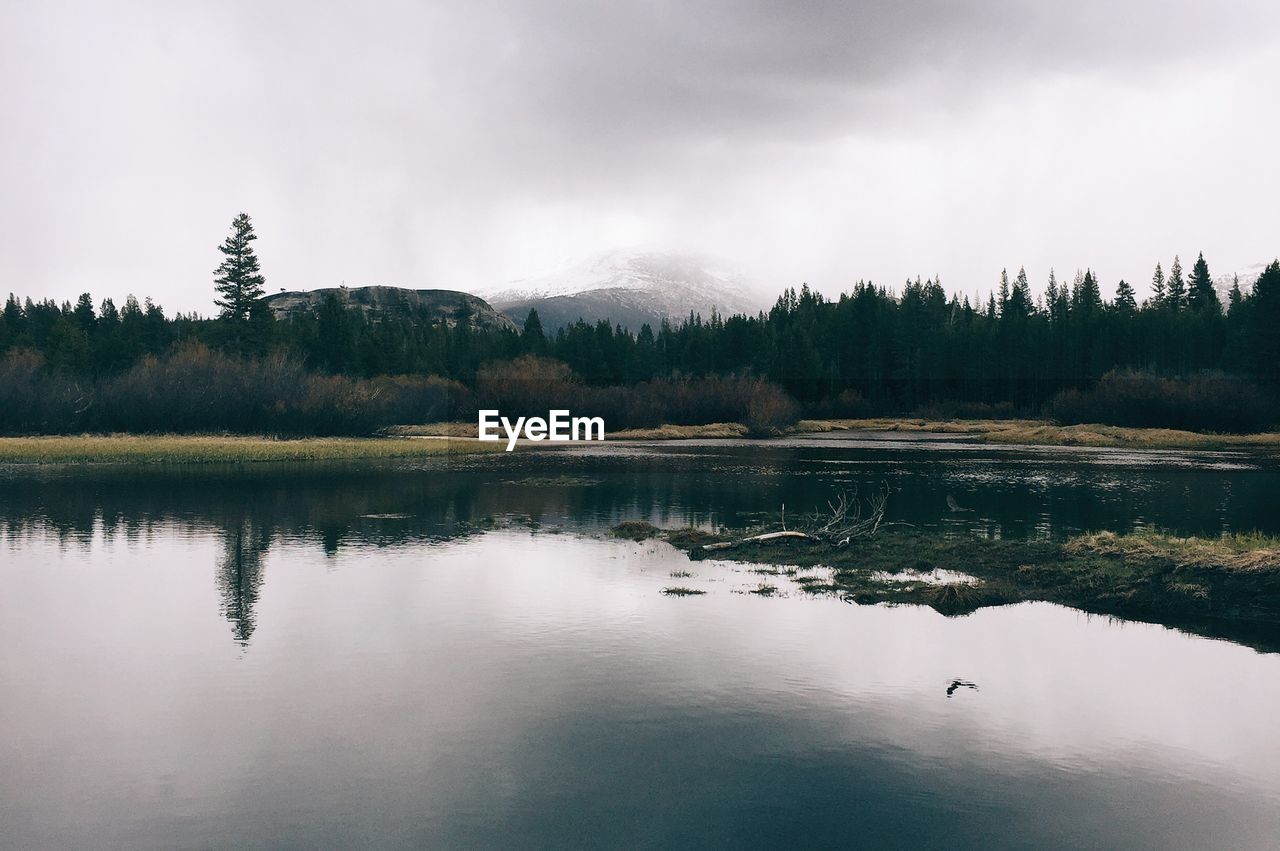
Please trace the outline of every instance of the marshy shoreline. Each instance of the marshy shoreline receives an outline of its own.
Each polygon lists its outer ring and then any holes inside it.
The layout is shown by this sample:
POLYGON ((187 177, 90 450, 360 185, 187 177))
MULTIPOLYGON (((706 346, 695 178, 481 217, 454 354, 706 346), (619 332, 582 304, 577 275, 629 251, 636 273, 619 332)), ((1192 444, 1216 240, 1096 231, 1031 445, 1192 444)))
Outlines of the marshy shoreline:
MULTIPOLYGON (((213 434, 97 434, 0 437, 0 464, 195 463, 247 463, 267 461, 360 461, 490 452, 505 449, 505 444, 477 440, 475 423, 443 422, 392 428, 382 435, 370 437, 284 437, 213 434)), ((1096 425, 1059 426, 1042 420, 934 420, 915 418, 803 420, 773 437, 783 437, 838 433, 910 440, 950 439, 1004 445, 1152 449, 1280 451, 1280 433, 1234 435, 1096 425)), ((608 432, 605 440, 642 442, 671 440, 770 439, 751 435, 746 424, 723 422, 698 425, 672 425, 608 432)), ((545 449, 547 445, 520 440, 519 451, 545 449)))
POLYGON ((0 437, 0 465, 26 466, 30 465, 163 464, 242 464, 268 462, 373 461, 392 459, 436 458, 453 454, 470 454, 497 451, 503 448, 498 444, 462 438, 427 439, 404 437, 335 437, 277 438, 262 436, 210 435, 154 435, 115 434, 103 435, 0 437))
POLYGON ((855 604, 925 604, 946 615, 964 615, 985 607, 1028 601, 1052 602, 1091 613, 1174 626, 1199 634, 1228 638, 1269 652, 1280 651, 1280 539, 1259 535, 1225 535, 1218 538, 1183 537, 1147 530, 1124 535, 1106 532, 1074 536, 1065 541, 999 540, 891 528, 844 547, 795 539, 740 543, 728 549, 705 549, 706 545, 736 540, 736 536, 690 529, 662 530, 641 521, 616 526, 613 535, 634 540, 663 539, 685 552, 692 563, 711 558, 744 564, 761 576, 765 597, 787 582, 802 593, 832 595, 855 604))
MULTIPOLYGON (((945 438, 1003 445, 1152 449, 1221 450, 1280 450, 1280 432, 1245 434, 1221 434, 1170 429, 1136 428, 1097 424, 1059 425, 1047 420, 933 419, 914 417, 878 417, 874 418, 806 419, 768 436, 752 435, 746 424, 734 422, 722 422, 693 425, 666 424, 648 428, 631 428, 606 432, 606 440, 639 441, 741 439, 798 436, 843 432, 907 439, 945 438)), ((454 422, 392 428, 389 432, 397 435, 475 437, 477 429, 474 423, 454 422)))

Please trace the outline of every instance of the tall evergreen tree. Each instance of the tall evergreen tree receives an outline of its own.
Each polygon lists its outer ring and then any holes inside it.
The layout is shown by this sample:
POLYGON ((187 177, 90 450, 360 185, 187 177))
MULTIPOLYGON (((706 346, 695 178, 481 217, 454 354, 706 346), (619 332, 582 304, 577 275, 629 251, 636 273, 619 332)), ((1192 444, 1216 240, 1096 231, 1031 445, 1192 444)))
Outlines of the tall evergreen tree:
POLYGON ((264 295, 264 278, 260 272, 259 262, 251 244, 257 238, 248 215, 242 212, 232 222, 232 232, 218 249, 225 257, 216 270, 215 287, 220 296, 214 301, 222 310, 222 317, 239 322, 248 318, 252 304, 264 295))
POLYGON ((1102 303, 1100 289, 1096 278, 1090 270, 1086 270, 1083 276, 1079 278, 1073 293, 1073 309, 1082 312, 1087 315, 1095 312, 1100 308, 1102 303))
POLYGON ((1228 298, 1229 302, 1229 310, 1234 311, 1239 308, 1243 300, 1243 295, 1240 288, 1238 274, 1233 274, 1232 285, 1228 298))
POLYGON ((1114 304, 1115 308, 1119 313, 1127 315, 1135 312, 1137 308, 1136 301, 1135 292, 1132 286, 1122 278, 1117 285, 1117 289, 1114 304))
POLYGON ((1177 311, 1186 306, 1186 286, 1179 257, 1176 256, 1170 269, 1167 281, 1167 291, 1165 302, 1172 310, 1177 311))
POLYGON ((87 334, 92 333, 97 323, 96 315, 90 293, 84 293, 79 298, 73 312, 74 321, 78 328, 87 334))
POLYGON ((1278 381, 1277 365, 1280 361, 1280 261, 1272 261, 1254 284, 1252 294, 1249 300, 1252 325, 1251 343, 1255 370, 1258 376, 1274 384, 1278 381))
POLYGON ((1155 307, 1159 307, 1163 305, 1166 297, 1166 291, 1165 276, 1161 264, 1157 262, 1152 281, 1152 294, 1148 303, 1155 307))
POLYGON ((536 308, 531 308, 523 326, 523 337, 526 350, 535 353, 540 353, 545 349, 546 339, 542 324, 536 308))
POLYGON ((1005 308, 1006 312, 1016 317, 1027 317, 1032 313, 1034 306, 1027 276, 1024 268, 1020 268, 1014 283, 1005 308))
POLYGON ((1221 305, 1211 279, 1208 266, 1201 252, 1193 267, 1190 279, 1190 286, 1188 296, 1188 306, 1195 312, 1206 310, 1217 312, 1221 312, 1221 305))

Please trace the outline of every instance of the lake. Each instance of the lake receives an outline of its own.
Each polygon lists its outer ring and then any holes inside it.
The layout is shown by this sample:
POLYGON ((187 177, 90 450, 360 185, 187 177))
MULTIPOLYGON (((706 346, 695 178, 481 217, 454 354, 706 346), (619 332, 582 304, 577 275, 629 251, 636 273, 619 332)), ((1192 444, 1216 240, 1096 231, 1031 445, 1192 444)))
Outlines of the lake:
POLYGON ((1279 533, 1280 463, 1250 454, 1006 448, 953 442, 822 436, 786 440, 599 445, 410 465, 3 471, 0 485, 0 847, 717 846, 1273 847, 1280 832, 1280 653, 1031 602, 948 619, 929 608, 858 606, 806 594, 780 580, 781 597, 750 595, 761 579, 742 564, 689 560, 666 543, 612 540, 606 530, 625 518, 668 526, 736 526, 809 511, 839 489, 890 487, 889 517, 951 534, 1055 539, 1083 530, 1159 527, 1192 534, 1254 528, 1279 533), (675 599, 660 592, 679 583, 708 593, 675 599), (947 495, 970 511, 950 512, 947 495))

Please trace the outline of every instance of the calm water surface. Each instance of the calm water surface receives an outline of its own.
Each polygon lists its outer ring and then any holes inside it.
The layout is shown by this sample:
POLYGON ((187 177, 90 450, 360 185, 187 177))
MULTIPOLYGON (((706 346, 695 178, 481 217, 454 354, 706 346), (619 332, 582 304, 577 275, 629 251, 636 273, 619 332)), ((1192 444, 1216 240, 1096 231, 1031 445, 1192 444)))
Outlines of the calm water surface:
POLYGON ((1005 536, 1059 536, 1077 529, 1159 525, 1188 531, 1267 526, 1280 482, 1271 459, 1237 455, 1145 455, 806 441, 784 444, 621 446, 511 456, 415 469, 260 468, 252 471, 110 471, 0 475, 0 847, 166 847, 838 845, 1273 847, 1280 832, 1280 656, 1157 626, 1109 620, 1046 604, 1021 604, 948 619, 925 607, 859 607, 794 592, 770 600, 747 594, 761 579, 737 564, 689 561, 665 544, 610 541, 602 531, 622 518, 642 516, 671 525, 749 522, 843 486, 890 484, 892 511, 927 526, 1005 536), (660 591, 677 583, 707 590, 706 596, 672 599, 660 591), (948 492, 975 515, 956 520, 944 505, 948 492))

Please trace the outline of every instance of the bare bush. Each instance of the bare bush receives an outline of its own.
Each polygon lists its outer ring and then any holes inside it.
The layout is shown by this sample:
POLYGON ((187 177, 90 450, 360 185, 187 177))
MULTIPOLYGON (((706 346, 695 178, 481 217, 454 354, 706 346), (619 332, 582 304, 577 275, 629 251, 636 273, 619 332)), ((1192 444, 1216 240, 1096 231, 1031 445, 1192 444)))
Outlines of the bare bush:
POLYGON ((31 349, 10 350, 0 363, 0 433, 21 434, 57 432, 73 428, 84 408, 90 404, 90 400, 78 381, 50 373, 46 368, 43 356, 31 349))
POLYGON ((1239 433, 1268 430, 1280 422, 1280 408, 1275 400, 1250 381, 1218 373, 1202 373, 1185 378, 1168 378, 1149 373, 1125 370, 1107 373, 1089 391, 1067 390, 1057 395, 1046 407, 1047 416, 1062 424, 1096 423, 1132 427, 1172 428, 1196 431, 1239 433))
POLYGON ((798 406, 780 387, 760 378, 751 385, 744 422, 751 434, 763 436, 775 434, 795 423, 798 418, 798 406))

